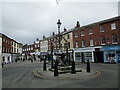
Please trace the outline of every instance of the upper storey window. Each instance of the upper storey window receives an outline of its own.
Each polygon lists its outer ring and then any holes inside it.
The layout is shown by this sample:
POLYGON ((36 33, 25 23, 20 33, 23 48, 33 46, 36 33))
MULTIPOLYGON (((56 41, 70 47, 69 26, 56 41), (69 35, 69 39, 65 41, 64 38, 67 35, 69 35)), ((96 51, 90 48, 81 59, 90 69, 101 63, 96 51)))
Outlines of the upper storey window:
POLYGON ((76 31, 75 34, 75 38, 78 37, 78 33, 76 31))
POLYGON ((104 27, 102 26, 100 26, 100 32, 104 32, 104 27))
POLYGON ((111 30, 112 30, 116 29, 116 25, 117 24, 113 23, 111 25, 111 30))
POLYGON ((84 36, 84 31, 81 31, 81 36, 84 36))

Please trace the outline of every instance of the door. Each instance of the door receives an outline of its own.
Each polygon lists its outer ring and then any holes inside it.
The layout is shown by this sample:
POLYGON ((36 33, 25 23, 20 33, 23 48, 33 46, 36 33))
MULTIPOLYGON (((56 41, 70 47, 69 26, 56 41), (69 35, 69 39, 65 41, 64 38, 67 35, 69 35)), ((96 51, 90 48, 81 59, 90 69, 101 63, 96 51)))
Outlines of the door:
POLYGON ((94 61, 97 62, 103 63, 104 61, 103 55, 103 51, 95 51, 94 54, 94 61))

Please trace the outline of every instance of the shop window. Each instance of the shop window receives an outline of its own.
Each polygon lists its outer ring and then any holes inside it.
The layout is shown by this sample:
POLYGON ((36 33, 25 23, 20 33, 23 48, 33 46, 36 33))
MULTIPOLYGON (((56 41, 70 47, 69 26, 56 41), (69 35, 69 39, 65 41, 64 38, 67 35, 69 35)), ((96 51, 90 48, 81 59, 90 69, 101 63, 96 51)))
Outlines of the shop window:
POLYGON ((5 61, 5 56, 3 56, 3 61, 5 61))
POLYGON ((106 41, 105 42, 105 37, 101 37, 100 41, 101 39, 101 45, 105 45, 106 41))
POLYGON ((88 59, 91 63, 92 61, 92 52, 85 52, 84 54, 85 58, 85 62, 87 62, 88 59))
POLYGON ((84 31, 81 31, 81 36, 84 36, 84 31))
POLYGON ((104 32, 104 28, 101 24, 100 28, 100 32, 104 32))
POLYGON ((89 29, 89 35, 93 34, 93 30, 91 29, 89 29))
POLYGON ((112 42, 113 44, 117 44, 118 42, 117 35, 112 35, 112 42))
POLYGON ((86 41, 82 40, 82 47, 85 47, 85 42, 86 41))
POLYGON ((90 46, 93 46, 93 39, 90 39, 90 46))
POLYGON ((107 51, 106 54, 106 62, 114 62, 112 61, 116 62, 115 51, 107 51))
POLYGON ((81 57, 82 59, 81 54, 80 52, 76 52, 75 55, 75 61, 81 61, 81 57))
POLYGON ((111 30, 112 30, 116 29, 116 25, 117 24, 113 23, 111 25, 111 30))

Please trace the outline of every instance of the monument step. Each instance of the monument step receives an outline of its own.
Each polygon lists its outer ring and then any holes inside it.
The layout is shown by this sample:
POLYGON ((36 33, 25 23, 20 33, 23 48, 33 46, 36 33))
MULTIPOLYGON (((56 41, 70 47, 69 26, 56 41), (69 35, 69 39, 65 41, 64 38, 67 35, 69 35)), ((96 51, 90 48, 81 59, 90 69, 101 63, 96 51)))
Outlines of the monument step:
MULTIPOLYGON (((71 73, 71 70, 58 70, 59 75, 60 74, 71 73)), ((77 72, 82 72, 82 70, 78 69, 74 70, 77 72)), ((54 72, 54 69, 50 69, 48 70, 54 72)))
POLYGON ((63 67, 58 67, 59 70, 71 70, 73 68, 70 66, 61 66, 63 67))

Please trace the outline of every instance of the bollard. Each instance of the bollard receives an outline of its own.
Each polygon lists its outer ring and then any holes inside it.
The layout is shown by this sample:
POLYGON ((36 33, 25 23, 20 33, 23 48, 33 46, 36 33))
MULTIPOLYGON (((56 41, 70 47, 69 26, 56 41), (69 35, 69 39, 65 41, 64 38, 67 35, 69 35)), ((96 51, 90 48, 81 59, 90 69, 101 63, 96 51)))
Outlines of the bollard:
POLYGON ((76 62, 72 61, 72 69, 71 74, 75 74, 76 72, 75 67, 75 63, 76 62))
POLYGON ((15 59, 16 64, 17 63, 17 59, 15 59))
POLYGON ((51 61, 51 69, 53 69, 53 58, 51 61))
POLYGON ((87 62, 87 70, 85 71, 90 72, 90 63, 88 59, 87 62))
POLYGON ((59 62, 55 61, 54 72, 54 76, 58 76, 58 63, 59 62))
POLYGON ((44 60, 43 67, 43 71, 47 71, 46 66, 46 60, 44 60))
POLYGON ((2 63, 2 69, 4 66, 3 61, 2 63))
POLYGON ((33 59, 31 59, 32 64, 33 63, 33 59))

